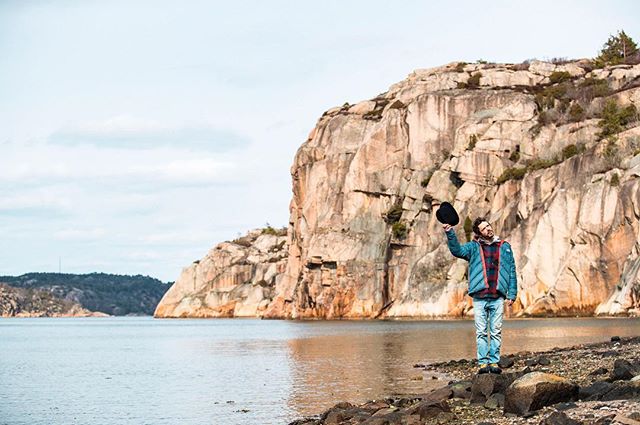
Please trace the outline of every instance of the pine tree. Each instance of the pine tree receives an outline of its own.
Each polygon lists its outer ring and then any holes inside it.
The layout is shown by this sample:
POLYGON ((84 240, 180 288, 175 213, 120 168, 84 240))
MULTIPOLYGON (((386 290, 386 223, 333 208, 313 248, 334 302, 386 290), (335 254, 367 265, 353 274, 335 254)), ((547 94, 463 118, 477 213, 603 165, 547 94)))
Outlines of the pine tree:
POLYGON ((622 30, 616 35, 611 35, 601 50, 599 55, 595 60, 596 65, 600 67, 607 65, 615 65, 624 63, 626 59, 638 52, 637 44, 622 30))

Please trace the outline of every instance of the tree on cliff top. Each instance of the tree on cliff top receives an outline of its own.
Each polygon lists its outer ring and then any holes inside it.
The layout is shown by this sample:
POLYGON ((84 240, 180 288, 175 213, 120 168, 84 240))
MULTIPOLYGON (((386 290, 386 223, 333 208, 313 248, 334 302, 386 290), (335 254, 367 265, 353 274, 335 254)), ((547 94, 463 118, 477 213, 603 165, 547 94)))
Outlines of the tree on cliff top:
POLYGON ((638 48, 636 43, 622 30, 616 35, 611 35, 600 52, 599 56, 595 58, 595 64, 600 67, 607 65, 615 65, 625 63, 628 58, 638 53, 638 48))

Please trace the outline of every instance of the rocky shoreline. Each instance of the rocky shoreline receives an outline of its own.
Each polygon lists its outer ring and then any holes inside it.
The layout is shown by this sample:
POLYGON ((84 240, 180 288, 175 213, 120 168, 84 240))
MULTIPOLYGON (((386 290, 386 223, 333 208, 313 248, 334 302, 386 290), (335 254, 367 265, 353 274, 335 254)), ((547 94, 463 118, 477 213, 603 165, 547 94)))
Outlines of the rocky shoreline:
POLYGON ((293 421, 289 425, 337 425, 356 424, 381 425, 444 424, 494 425, 511 424, 571 425, 598 425, 617 424, 640 425, 640 337, 623 338, 613 337, 608 342, 585 344, 539 352, 524 351, 502 357, 500 363, 504 373, 476 375, 477 361, 464 359, 428 364, 417 364, 413 366, 423 371, 426 378, 440 376, 450 380, 448 384, 427 393, 389 397, 356 405, 346 402, 341 402, 319 415, 293 421))
POLYGON ((59 297, 49 291, 29 288, 16 288, 0 282, 0 318, 13 317, 21 317, 25 318, 40 317, 108 317, 109 315, 101 312, 91 311, 82 307, 79 303, 59 297))

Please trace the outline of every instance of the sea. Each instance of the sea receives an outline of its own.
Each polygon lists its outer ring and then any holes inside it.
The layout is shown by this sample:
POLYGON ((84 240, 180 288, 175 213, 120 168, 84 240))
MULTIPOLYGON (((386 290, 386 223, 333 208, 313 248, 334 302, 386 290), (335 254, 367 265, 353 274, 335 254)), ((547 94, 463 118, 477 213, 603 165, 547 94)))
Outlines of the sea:
MULTIPOLYGON (((420 393, 447 384, 446 377, 428 376, 416 364, 475 357, 475 340, 473 322, 469 320, 300 321, 245 319, 157 319, 150 317, 107 317, 99 318, 0 318, 0 425, 104 424, 109 425, 172 424, 189 425, 212 424, 287 424, 296 419, 320 413, 341 401, 357 403, 389 396, 420 393)), ((640 318, 550 318, 546 319, 507 319, 503 327, 503 354, 525 351, 535 351, 608 340, 613 336, 640 336, 640 318)))

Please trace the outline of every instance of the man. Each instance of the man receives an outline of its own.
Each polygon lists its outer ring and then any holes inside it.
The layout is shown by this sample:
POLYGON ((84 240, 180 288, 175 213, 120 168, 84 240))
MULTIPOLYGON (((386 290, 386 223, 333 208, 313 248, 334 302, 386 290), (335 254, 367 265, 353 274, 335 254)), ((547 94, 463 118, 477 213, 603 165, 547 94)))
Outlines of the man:
POLYGON ((496 236, 492 227, 485 218, 476 218, 473 224, 474 240, 470 242, 460 245, 452 226, 448 224, 443 224, 447 239, 448 249, 456 257, 469 261, 469 285, 468 294, 473 298, 477 347, 477 356, 479 367, 478 373, 502 373, 498 363, 500 358, 502 321, 505 301, 509 308, 517 297, 517 286, 515 262, 510 244, 496 236))

